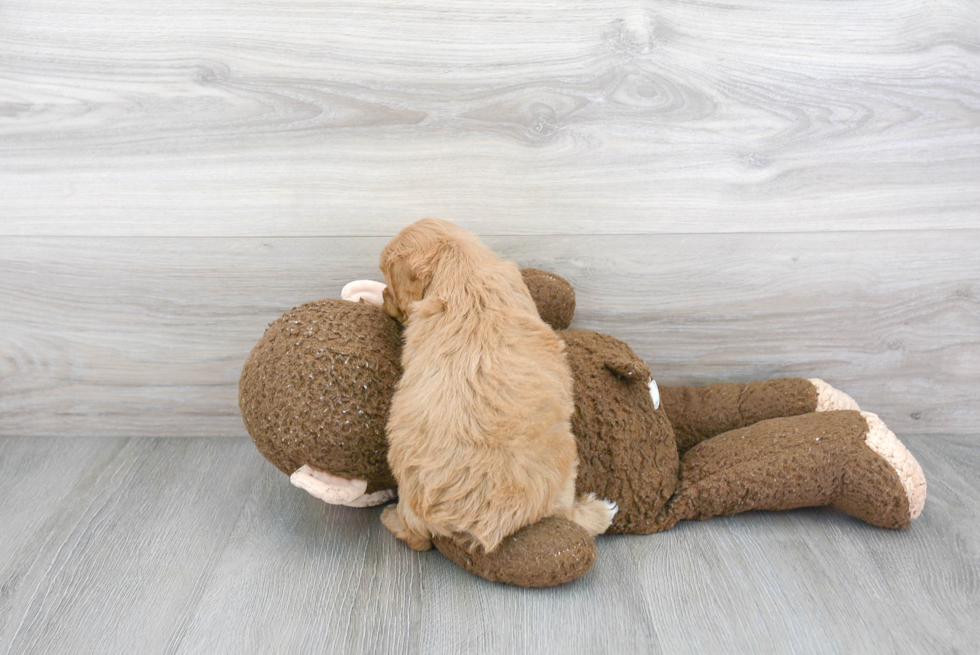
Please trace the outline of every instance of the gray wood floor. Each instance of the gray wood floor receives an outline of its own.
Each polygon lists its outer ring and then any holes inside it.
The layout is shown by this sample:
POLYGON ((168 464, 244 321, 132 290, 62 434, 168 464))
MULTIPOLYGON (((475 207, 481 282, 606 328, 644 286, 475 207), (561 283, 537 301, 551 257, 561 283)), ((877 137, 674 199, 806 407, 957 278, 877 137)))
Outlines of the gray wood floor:
POLYGON ((980 494, 975 483, 980 457, 977 437, 907 437, 929 480, 929 497, 922 517, 904 532, 881 531, 829 510, 760 513, 683 524, 662 535, 599 538, 599 561, 585 577, 559 589, 525 590, 485 582, 461 571, 436 552, 415 553, 394 540, 378 522, 379 510, 330 507, 294 488, 243 439, 0 438, 0 651, 4 653, 450 653, 561 652, 726 653, 980 653, 980 494))

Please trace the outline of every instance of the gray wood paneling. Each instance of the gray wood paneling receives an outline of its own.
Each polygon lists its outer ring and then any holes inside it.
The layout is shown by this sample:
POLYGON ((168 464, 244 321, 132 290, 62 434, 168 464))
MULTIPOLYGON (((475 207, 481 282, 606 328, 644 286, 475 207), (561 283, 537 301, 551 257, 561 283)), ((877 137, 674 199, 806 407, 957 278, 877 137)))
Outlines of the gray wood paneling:
MULTIPOLYGON (((603 237, 494 237, 486 243, 522 265, 548 268, 571 279, 578 292, 577 326, 608 332, 625 340, 652 366, 659 382, 669 384, 761 379, 791 375, 822 377, 851 393, 868 410, 877 412, 896 432, 972 433, 980 422, 980 294, 976 254, 980 249, 980 231, 804 234, 607 236, 603 237)), ((269 323, 295 304, 337 295, 346 280, 378 276, 376 260, 385 238, 308 239, 5 238, 0 249, 0 435, 232 436, 245 434, 237 409, 237 377, 247 354, 269 323)))
POLYGON ((6 0, 0 22, 0 235, 388 236, 405 221, 429 214, 454 219, 483 234, 663 233, 965 228, 980 226, 980 6, 970 1, 882 0, 858 3, 806 1, 778 4, 762 0, 732 3, 461 0, 450 5, 399 0, 363 3, 292 0, 139 3, 98 0, 6 0))
POLYGON ((756 513, 685 523, 661 535, 599 537, 599 561, 583 579, 557 589, 525 590, 489 583, 468 575, 434 551, 416 554, 395 540, 379 523, 379 510, 328 506, 289 485, 288 479, 261 458, 247 439, 0 439, 0 486, 20 491, 21 504, 1 503, 0 652, 27 655, 46 653, 352 653, 642 652, 647 653, 894 653, 976 652, 980 645, 980 529, 980 501, 974 479, 980 464, 980 441, 974 436, 908 437, 904 440, 922 464, 931 489, 923 514, 907 531, 883 531, 831 510, 756 513), (42 481, 42 471, 55 472, 57 480, 42 481))

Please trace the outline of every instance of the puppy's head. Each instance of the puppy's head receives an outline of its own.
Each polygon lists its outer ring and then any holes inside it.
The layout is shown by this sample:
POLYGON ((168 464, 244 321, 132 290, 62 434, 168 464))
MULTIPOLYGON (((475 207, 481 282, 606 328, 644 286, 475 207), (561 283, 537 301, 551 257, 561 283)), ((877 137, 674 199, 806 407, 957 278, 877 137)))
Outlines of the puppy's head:
POLYGON ((391 316, 404 323, 410 317, 414 303, 425 298, 440 267, 454 254, 459 254, 461 243, 469 241, 476 242, 475 237, 452 223, 436 219, 423 219, 406 227, 387 244, 381 253, 380 266, 387 286, 383 293, 383 309, 391 316))

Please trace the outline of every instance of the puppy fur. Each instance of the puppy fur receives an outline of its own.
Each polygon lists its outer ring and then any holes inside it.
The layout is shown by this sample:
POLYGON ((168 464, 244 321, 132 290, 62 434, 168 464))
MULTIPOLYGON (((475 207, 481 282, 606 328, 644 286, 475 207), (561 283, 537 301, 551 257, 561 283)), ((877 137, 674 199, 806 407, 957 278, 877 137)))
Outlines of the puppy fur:
POLYGON ((587 494, 576 499, 574 489, 578 460, 570 420, 573 410, 572 379, 561 339, 541 320, 516 264, 501 260, 467 231, 446 221, 425 218, 403 229, 383 250, 380 265, 385 277, 384 310, 406 325, 402 360, 404 372, 393 397, 388 425, 389 463, 398 483, 399 503, 384 510, 381 520, 389 530, 416 550, 429 549, 432 535, 450 536, 470 547, 492 552, 506 536, 547 516, 559 516, 572 520, 594 535, 606 531, 616 511, 616 505, 587 494))

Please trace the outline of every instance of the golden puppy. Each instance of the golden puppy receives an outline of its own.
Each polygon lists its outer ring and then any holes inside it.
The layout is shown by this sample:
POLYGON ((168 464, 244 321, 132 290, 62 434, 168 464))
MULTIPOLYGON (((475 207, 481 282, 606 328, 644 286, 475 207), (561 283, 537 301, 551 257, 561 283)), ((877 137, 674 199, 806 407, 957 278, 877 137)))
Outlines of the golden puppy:
POLYGON ((516 264, 501 260, 469 233, 446 221, 424 219, 405 228, 383 249, 380 265, 385 277, 384 309, 406 325, 402 362, 404 371, 392 401, 388 425, 389 463, 398 482, 399 504, 384 509, 382 523, 415 550, 429 549, 432 535, 450 536, 490 553, 508 535, 547 516, 561 516, 576 522, 593 535, 605 532, 618 508, 589 494, 575 499, 574 490, 578 461, 570 420, 573 410, 572 376, 564 356, 564 343, 540 318, 516 264))

